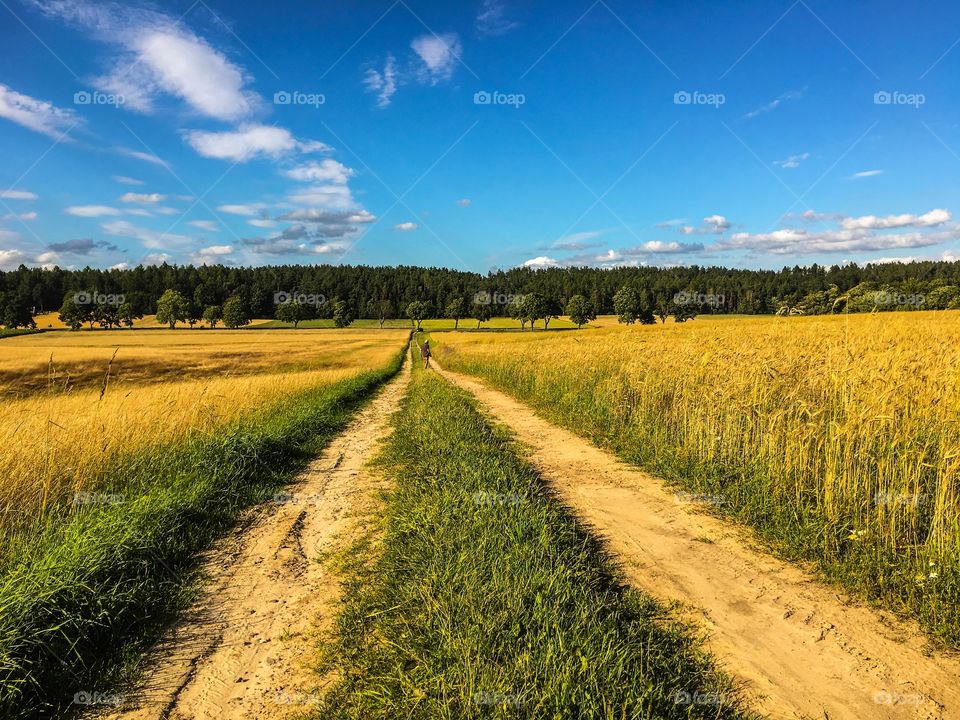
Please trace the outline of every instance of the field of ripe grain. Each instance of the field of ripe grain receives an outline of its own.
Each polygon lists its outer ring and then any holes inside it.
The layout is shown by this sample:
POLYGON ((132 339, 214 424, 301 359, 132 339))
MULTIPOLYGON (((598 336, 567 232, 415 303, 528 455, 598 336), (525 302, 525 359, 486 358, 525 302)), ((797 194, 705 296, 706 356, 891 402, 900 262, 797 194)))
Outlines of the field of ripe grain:
POLYGON ((402 346, 406 333, 399 331, 307 331, 295 333, 258 333, 227 331, 152 331, 118 330, 86 333, 56 332, 5 338, 0 356, 0 393, 4 398, 4 412, 0 422, 0 444, 15 451, 0 456, 0 530, 27 524, 49 507, 66 503, 79 492, 89 491, 99 472, 118 457, 157 444, 174 444, 255 413, 276 399, 310 387, 330 385, 388 364, 402 346))
POLYGON ((533 405, 543 414, 713 503, 717 509, 753 526, 786 555, 815 561, 828 576, 843 582, 857 594, 917 616, 931 631, 952 643, 960 643, 960 325, 960 313, 918 313, 797 318, 715 318, 679 324, 602 328, 578 332, 504 335, 458 334, 435 335, 440 363, 483 377, 533 405))

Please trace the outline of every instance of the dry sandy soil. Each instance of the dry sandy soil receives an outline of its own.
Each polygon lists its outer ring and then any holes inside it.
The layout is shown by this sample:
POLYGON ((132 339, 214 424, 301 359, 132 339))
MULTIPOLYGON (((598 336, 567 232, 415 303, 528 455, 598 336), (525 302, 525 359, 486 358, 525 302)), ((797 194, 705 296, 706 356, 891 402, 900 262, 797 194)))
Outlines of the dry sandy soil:
POLYGON ((331 443, 295 484, 272 501, 251 511, 230 536, 209 549, 203 566, 209 578, 197 603, 172 627, 152 654, 144 683, 124 694, 124 706, 105 716, 114 720, 190 720, 286 718, 303 712, 318 700, 318 676, 308 667, 316 651, 315 634, 329 625, 337 610, 340 582, 319 559, 344 548, 359 531, 358 520, 373 504, 383 480, 365 466, 389 432, 389 416, 398 406, 409 380, 409 367, 404 367, 331 443))
POLYGON ((507 425, 528 450, 530 460, 577 514, 593 526, 620 558, 630 582, 664 601, 680 603, 680 615, 700 626, 708 636, 707 646, 727 671, 744 682, 745 696, 755 708, 773 718, 813 718, 817 720, 920 719, 960 719, 960 659, 931 651, 919 627, 849 601, 802 569, 776 559, 759 549, 749 532, 702 512, 694 498, 673 492, 662 483, 585 440, 536 416, 529 407, 471 378, 437 368, 446 378, 477 396, 495 420, 507 425))

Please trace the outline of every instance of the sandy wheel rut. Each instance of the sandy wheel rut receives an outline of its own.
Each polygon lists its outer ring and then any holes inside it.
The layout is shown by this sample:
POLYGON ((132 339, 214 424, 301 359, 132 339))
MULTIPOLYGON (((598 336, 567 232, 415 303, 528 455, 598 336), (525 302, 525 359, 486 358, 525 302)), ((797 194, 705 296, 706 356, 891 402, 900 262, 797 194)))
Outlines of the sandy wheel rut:
POLYGON ((671 492, 664 484, 587 441, 536 416, 529 407, 471 377, 436 368, 443 376, 475 395, 497 421, 505 423, 528 450, 529 458, 556 492, 603 536, 622 562, 630 583, 663 600, 680 602, 678 614, 708 632, 708 646, 727 671, 742 681, 752 705, 772 718, 810 718, 836 720, 960 720, 960 658, 931 651, 918 626, 850 602, 806 572, 757 549, 748 532, 698 511, 687 495, 671 492))
POLYGON ((142 685, 122 694, 125 705, 104 717, 120 720, 191 720, 283 718, 301 713, 316 701, 318 676, 308 667, 316 650, 314 634, 332 621, 339 598, 339 583, 317 559, 344 547, 356 531, 356 515, 369 506, 384 481, 365 467, 389 431, 389 415, 397 409, 409 380, 409 367, 404 367, 327 447, 294 484, 288 486, 278 500, 250 510, 231 534, 207 551, 202 567, 209 578, 198 600, 168 632, 154 650, 142 685))

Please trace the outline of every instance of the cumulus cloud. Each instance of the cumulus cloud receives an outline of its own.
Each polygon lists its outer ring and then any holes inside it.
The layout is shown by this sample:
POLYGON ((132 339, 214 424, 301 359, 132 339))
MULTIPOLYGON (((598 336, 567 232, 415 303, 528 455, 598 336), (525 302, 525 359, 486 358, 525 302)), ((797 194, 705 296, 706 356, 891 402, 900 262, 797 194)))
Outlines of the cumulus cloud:
POLYGON ((536 268, 540 268, 553 267, 559 265, 559 261, 548 256, 539 256, 527 260, 523 263, 523 267, 536 268))
POLYGON ((450 78, 461 55, 461 43, 457 33, 447 33, 440 35, 431 33, 416 37, 411 43, 411 47, 423 63, 418 76, 422 82, 434 84, 450 78))
POLYGON ((715 214, 704 218, 703 223, 700 227, 696 227, 687 225, 681 227, 680 232, 685 235, 718 234, 722 234, 730 229, 731 225, 728 219, 722 215, 715 214))
POLYGON ((273 126, 250 124, 241 126, 238 130, 218 132, 190 130, 184 132, 184 137, 188 144, 202 156, 210 158, 245 162, 258 157, 276 158, 296 152, 306 153, 328 151, 330 147, 322 142, 296 139, 287 129, 273 126))
POLYGON ((298 166, 284 172, 287 177, 300 181, 328 182, 342 184, 346 184, 350 178, 355 175, 356 171, 335 160, 329 158, 318 162, 314 161, 298 166))
POLYGON ((841 227, 847 230, 862 229, 870 230, 879 229, 891 229, 907 227, 934 227, 945 223, 951 220, 951 213, 944 209, 934 209, 922 215, 906 214, 879 217, 872 215, 844 218, 841 222, 841 227))
POLYGON ((506 17, 504 6, 500 0, 483 0, 480 11, 476 18, 475 26, 479 35, 486 37, 503 35, 519 27, 520 23, 511 20, 506 17))
POLYGON ((70 206, 64 209, 64 213, 77 217, 92 217, 115 216, 122 214, 120 210, 109 206, 99 205, 83 205, 79 206, 70 206))
POLYGON ((407 232, 415 230, 419 227, 416 223, 409 221, 405 221, 407 222, 400 223, 393 226, 394 230, 403 232, 407 232))
POLYGON ((69 139, 63 134, 81 121, 74 111, 56 107, 52 103, 34 98, 16 91, 4 84, 0 83, 0 117, 7 119, 31 130, 59 139, 69 139))
POLYGON ((242 240, 243 245, 255 253, 267 255, 285 255, 326 254, 346 249, 348 245, 342 238, 358 231, 357 226, 343 222, 339 223, 321 223, 308 227, 303 224, 297 224, 285 229, 279 233, 266 237, 246 238, 242 240))
MULTIPOLYGON (((27 256, 22 252, 16 249, 6 249, 0 248, 0 269, 9 270, 14 269, 27 260, 27 256)), ((20 237, 13 233, 8 233, 5 231, 0 231, 0 241, 11 239, 10 236, 20 237)))
POLYGON ((227 257, 233 253, 233 247, 230 245, 216 245, 202 248, 191 254, 191 259, 194 264, 202 265, 223 264, 227 257))

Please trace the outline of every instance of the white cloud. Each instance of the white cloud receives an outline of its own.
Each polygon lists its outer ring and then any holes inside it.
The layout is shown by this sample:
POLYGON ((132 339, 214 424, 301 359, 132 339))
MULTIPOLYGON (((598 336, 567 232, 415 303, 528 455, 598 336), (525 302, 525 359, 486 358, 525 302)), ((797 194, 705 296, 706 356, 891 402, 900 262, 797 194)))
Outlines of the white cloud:
POLYGON ((363 83, 369 91, 377 93, 377 103, 378 107, 384 108, 390 105, 393 96, 397 89, 398 78, 395 58, 388 53, 382 72, 371 68, 367 70, 363 83))
POLYGON ((119 175, 115 175, 111 178, 120 184, 140 186, 145 184, 145 182, 141 180, 134 178, 126 176, 119 175))
POLYGON ((339 184, 346 184, 350 178, 355 175, 356 171, 333 159, 327 159, 319 161, 313 161, 293 168, 283 173, 289 178, 300 181, 329 182, 339 184))
POLYGON ((876 169, 878 170, 871 170, 863 171, 855 173, 848 178, 850 179, 858 179, 877 176, 883 173, 883 170, 876 169))
POLYGON ((217 210, 220 212, 242 216, 255 216, 267 207, 262 204, 225 204, 217 207, 217 210))
POLYGON ((124 214, 133 216, 144 217, 154 217, 153 213, 143 208, 132 208, 124 210, 124 214))
POLYGON ((10 213, 0 216, 0 219, 7 221, 15 220, 20 221, 31 221, 36 220, 38 216, 38 212, 17 213, 10 213))
POLYGON ((153 253, 145 256, 142 261, 142 265, 160 265, 171 260, 171 256, 166 253, 153 253))
POLYGON ((715 214, 704 218, 703 223, 700 227, 696 227, 687 225, 679 228, 680 232, 685 235, 722 234, 732 226, 730 222, 724 215, 715 214))
POLYGON ((154 208, 154 212, 157 214, 167 216, 171 216, 179 213, 180 211, 175 208, 164 206, 154 208))
POLYGON ((457 199, 456 204, 460 207, 467 207, 472 204, 472 200, 467 198, 457 199))
POLYGON ((216 245, 207 247, 201 249, 191 255, 191 259, 195 264, 206 265, 217 263, 222 263, 225 257, 233 253, 233 247, 229 245, 216 245))
POLYGON ((363 224, 374 222, 377 218, 365 210, 354 212, 340 212, 311 208, 295 210, 280 216, 278 220, 317 223, 359 223, 363 224))
POLYGON ((125 220, 119 220, 102 224, 101 228, 110 235, 132 238, 140 241, 145 247, 153 249, 165 249, 171 245, 180 245, 192 242, 192 237, 164 232, 159 232, 149 229, 136 226, 125 220))
POLYGON ((684 225, 687 221, 683 218, 678 218, 657 223, 654 227, 660 228, 664 228, 675 227, 684 225))
POLYGON ((811 155, 808 151, 804 153, 790 156, 784 160, 774 161, 774 164, 786 169, 794 169, 800 166, 801 163, 811 157, 811 155))
POLYGON ((211 232, 216 232, 220 231, 220 226, 215 221, 209 220, 195 220, 188 223, 188 224, 199 229, 211 232))
POLYGON ((405 221, 407 222, 400 223, 393 226, 394 230, 403 232, 407 232, 415 230, 419 227, 416 223, 409 221, 405 221))
POLYGON ((35 200, 39 197, 34 193, 28 191, 8 189, 6 190, 0 190, 0 199, 9 200, 35 200))
POLYGON ((314 206, 323 209, 346 210, 357 206, 347 185, 339 185, 329 184, 308 187, 293 193, 289 196, 289 200, 293 203, 300 205, 314 206))
POLYGON ((273 126, 251 124, 242 126, 236 131, 213 132, 194 130, 184 132, 184 138, 200 155, 210 158, 245 162, 257 157, 266 157, 277 158, 296 151, 303 153, 329 151, 329 146, 317 141, 302 141, 297 139, 286 129, 273 126))
POLYGON ((411 43, 411 47, 421 60, 424 66, 418 74, 419 79, 423 82, 434 84, 450 78, 461 55, 461 45, 459 37, 456 33, 449 33, 438 35, 430 33, 416 37, 411 43))
POLYGON ((152 193, 144 194, 128 192, 123 195, 119 198, 121 202, 128 203, 157 203, 167 198, 166 196, 158 193, 152 193))
POLYGON ((125 270, 130 268, 129 263, 125 262, 120 262, 109 267, 108 269, 113 270, 125 270))
MULTIPOLYGON (((0 249, 0 269, 11 270, 16 268, 28 258, 22 251, 14 249, 0 249)), ((19 237, 16 233, 9 233, 5 231, 0 231, 0 241, 11 239, 10 236, 19 237)))
POLYGON ((560 263, 556 259, 546 256, 539 256, 528 260, 523 263, 523 267, 538 268, 543 268, 556 266, 560 263))
POLYGON ((0 83, 0 117, 5 118, 31 130, 56 138, 64 137, 64 133, 81 121, 73 110, 58 108, 49 102, 36 99, 13 90, 8 86, 0 83))
POLYGON ((922 215, 904 214, 879 217, 873 215, 845 218, 841 221, 841 227, 847 230, 864 229, 868 230, 901 228, 906 227, 933 227, 948 222, 951 218, 951 213, 944 209, 934 209, 922 215))
POLYGON ((138 151, 123 147, 119 147, 115 149, 119 154, 137 159, 166 168, 170 167, 166 161, 151 153, 138 151))
POLYGON ((85 205, 81 206, 71 206, 66 208, 64 212, 69 215, 80 217, 91 217, 116 216, 121 214, 120 210, 109 206, 99 205, 85 205))
POLYGON ((776 109, 786 100, 797 100, 802 98, 804 90, 798 91, 791 91, 784 93, 777 98, 763 106, 746 114, 745 119, 752 119, 776 109))
POLYGON ((562 237, 558 239, 550 245, 550 249, 563 250, 581 250, 598 245, 599 243, 588 242, 603 235, 603 231, 596 231, 586 231, 570 234, 562 237))
POLYGON ((153 9, 116 3, 94 3, 83 0, 49 0, 34 3, 42 12, 76 25, 102 41, 120 47, 121 52, 110 72, 95 82, 103 91, 124 95, 124 107, 141 112, 151 112, 157 95, 165 94, 182 99, 196 112, 220 120, 238 120, 251 114, 261 105, 260 98, 243 87, 250 78, 244 70, 231 62, 225 55, 184 26, 183 19, 153 9))
POLYGON ((803 254, 825 252, 877 251, 926 247, 960 239, 960 228, 952 227, 938 232, 917 232, 894 234, 879 234, 863 229, 848 230, 840 229, 813 233, 802 229, 782 229, 768 233, 755 234, 737 233, 728 240, 715 244, 714 248, 720 250, 749 249, 780 255, 803 254))
POLYGON ((258 219, 253 219, 246 221, 249 225, 260 228, 271 228, 277 225, 276 221, 266 218, 260 218, 258 219))
POLYGON ((503 4, 498 0, 483 0, 480 12, 476 18, 476 29, 481 36, 497 36, 505 34, 520 26, 519 23, 506 18, 503 4))

